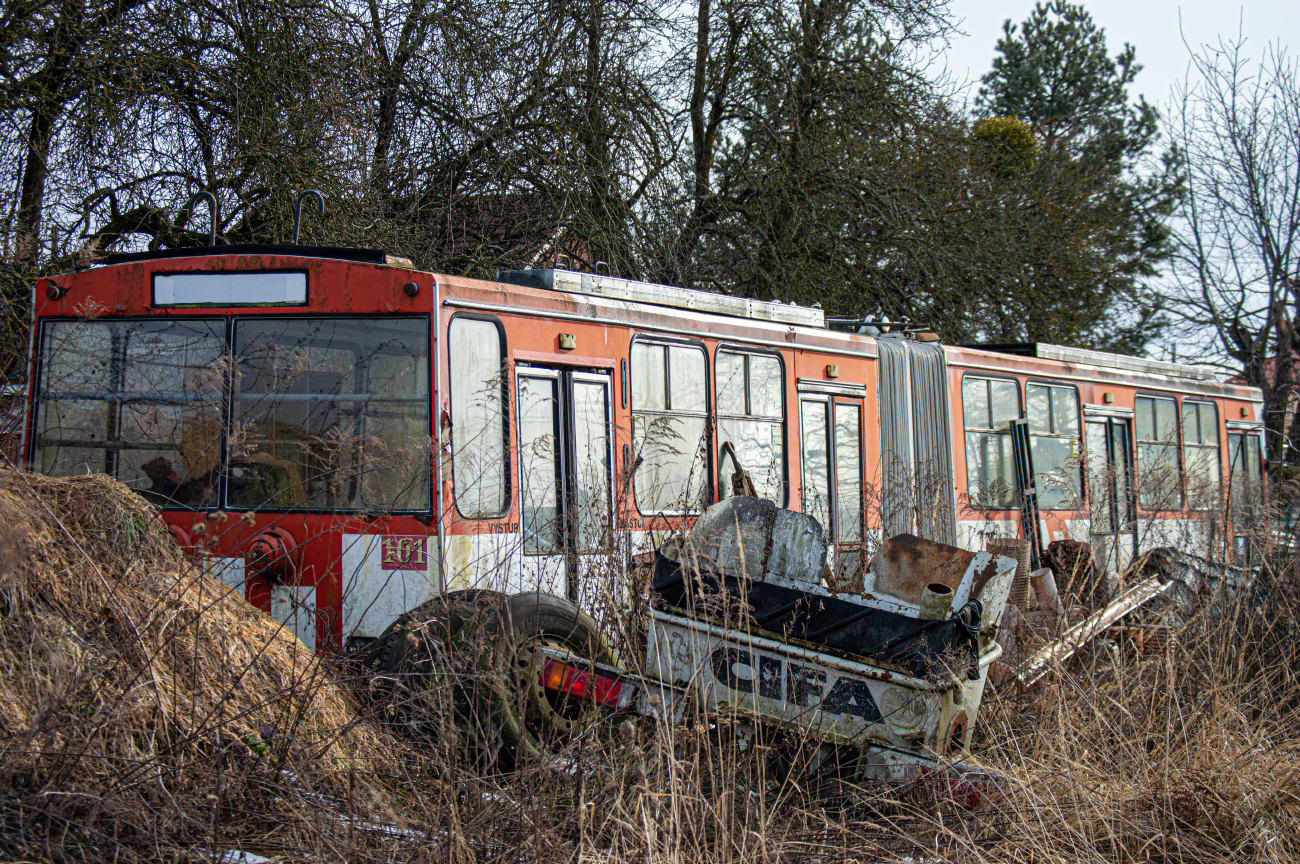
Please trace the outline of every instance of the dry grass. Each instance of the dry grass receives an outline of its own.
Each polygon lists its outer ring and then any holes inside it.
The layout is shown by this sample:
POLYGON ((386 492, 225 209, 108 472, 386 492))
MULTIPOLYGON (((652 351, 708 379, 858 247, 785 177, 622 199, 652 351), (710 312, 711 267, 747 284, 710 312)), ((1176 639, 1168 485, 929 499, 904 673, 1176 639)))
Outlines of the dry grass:
POLYGON ((1073 663, 1048 690, 988 701, 983 716, 984 759, 1012 776, 1004 848, 1034 849, 1039 860, 1160 861, 1292 861, 1300 859, 1300 748, 1297 731, 1298 663, 1294 573, 1266 569, 1257 596, 1200 610, 1165 655, 1144 658, 1122 645, 1114 652, 1098 647, 1073 663))
POLYGON ((211 850, 244 849, 288 860, 713 862, 748 861, 938 860, 984 862, 1290 861, 1300 859, 1300 683, 1296 679, 1297 591, 1289 560, 1275 561, 1256 597, 1200 610, 1167 654, 1152 657, 1098 647, 1057 673, 1052 687, 1021 694, 989 692, 981 712, 974 758, 1006 777, 1000 797, 975 811, 801 769, 814 751, 808 743, 780 736, 746 742, 726 720, 666 730, 645 722, 597 724, 567 747, 565 769, 533 764, 505 778, 471 772, 451 737, 415 742, 388 732, 384 706, 365 706, 366 687, 351 687, 347 664, 319 660, 260 612, 192 568, 143 501, 106 477, 55 480, 5 472, 0 480, 0 857, 27 860, 214 860, 211 850))
POLYGON ((0 804, 0 849, 6 856, 51 859, 151 857, 180 843, 219 842, 223 832, 270 828, 261 817, 278 811, 278 830, 303 817, 301 806, 361 785, 368 799, 385 803, 389 796, 373 778, 394 771, 397 752, 383 734, 360 725, 349 695, 300 642, 218 582, 205 577, 183 556, 145 501, 102 475, 61 480, 4 471, 0 476, 0 804))

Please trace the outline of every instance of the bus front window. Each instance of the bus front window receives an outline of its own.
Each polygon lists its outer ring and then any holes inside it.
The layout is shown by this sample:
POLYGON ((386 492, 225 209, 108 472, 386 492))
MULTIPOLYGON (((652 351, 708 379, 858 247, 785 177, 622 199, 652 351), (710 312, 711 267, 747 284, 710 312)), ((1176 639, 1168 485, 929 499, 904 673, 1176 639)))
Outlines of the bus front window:
POLYGON ((430 506, 432 453, 431 448, 428 320, 421 318, 237 318, 234 328, 234 351, 237 358, 229 439, 228 504, 239 509, 317 509, 351 511, 427 510, 430 506))
POLYGON ((42 328, 33 454, 34 469, 56 477, 105 472, 163 506, 216 506, 219 487, 226 343, 224 319, 174 318, 170 319, 49 321, 42 328))

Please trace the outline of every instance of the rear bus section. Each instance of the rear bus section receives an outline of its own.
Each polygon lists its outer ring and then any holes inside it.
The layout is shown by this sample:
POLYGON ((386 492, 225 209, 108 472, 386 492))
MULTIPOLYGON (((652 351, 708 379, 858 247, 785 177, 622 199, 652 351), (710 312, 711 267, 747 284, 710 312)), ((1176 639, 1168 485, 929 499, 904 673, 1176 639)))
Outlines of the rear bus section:
POLYGON ((1263 407, 1259 390, 1218 381, 1210 369, 1056 346, 1031 344, 949 348, 949 383, 955 408, 954 439, 965 445, 957 448, 961 545, 977 549, 996 536, 1031 540, 1034 566, 1054 541, 1086 542, 1113 595, 1124 572, 1147 552, 1167 548, 1206 561, 1248 566, 1254 559, 1250 547, 1267 525, 1262 463, 1263 407))

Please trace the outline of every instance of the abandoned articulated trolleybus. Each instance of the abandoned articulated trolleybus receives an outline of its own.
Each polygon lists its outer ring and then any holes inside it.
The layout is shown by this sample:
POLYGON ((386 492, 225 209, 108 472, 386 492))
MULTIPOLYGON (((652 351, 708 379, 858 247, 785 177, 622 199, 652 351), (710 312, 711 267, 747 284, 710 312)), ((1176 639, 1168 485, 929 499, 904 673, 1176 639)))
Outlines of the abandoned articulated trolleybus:
MULTIPOLYGON (((987 666, 998 650, 991 637, 1009 588, 1009 561, 926 544, 929 540, 978 553, 993 536, 1026 536, 1040 549, 1064 537, 1090 542, 1102 567, 1117 575, 1141 549, 1174 544, 1221 556, 1240 555, 1232 522, 1201 518, 1223 500, 1247 502, 1262 481, 1259 391, 1220 383, 1202 369, 1045 345, 953 347, 922 331, 869 334, 863 322, 829 320, 819 310, 560 270, 502 272, 494 283, 425 273, 378 251, 293 246, 223 246, 111 256, 104 265, 37 283, 25 452, 30 469, 54 475, 109 473, 155 502, 179 542, 201 556, 207 568, 318 650, 356 649, 383 635, 395 619, 443 593, 472 588, 552 594, 591 612, 634 599, 628 561, 659 548, 640 703, 695 689, 695 699, 814 729, 825 741, 871 743, 887 768, 967 744, 987 666), (753 609, 744 627, 709 614, 689 587, 705 571, 715 587, 744 583, 753 609), (920 652, 960 643, 965 633, 974 659, 968 675, 938 680, 895 650, 912 639, 920 652), (924 586, 904 571, 908 553, 948 558, 924 571, 947 586, 950 608, 922 626, 924 586), (749 526, 763 541, 724 536, 749 526)), ((616 693, 608 669, 598 680, 559 676, 551 685, 582 695, 616 693)))

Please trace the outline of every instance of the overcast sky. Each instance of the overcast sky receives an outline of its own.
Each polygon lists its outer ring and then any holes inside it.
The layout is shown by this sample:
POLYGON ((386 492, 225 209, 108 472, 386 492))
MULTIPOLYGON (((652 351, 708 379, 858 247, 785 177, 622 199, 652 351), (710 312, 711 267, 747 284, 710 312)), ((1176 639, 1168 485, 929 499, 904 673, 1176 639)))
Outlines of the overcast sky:
MULTIPOLYGON (((1258 58, 1265 43, 1279 41, 1284 45, 1300 51, 1300 0, 1255 0, 1246 4, 1205 0, 1084 0, 1083 4, 1098 25, 1104 28, 1112 57, 1127 41, 1135 47, 1138 61, 1144 68, 1137 77, 1131 95, 1143 94, 1150 103, 1162 105, 1168 101, 1171 85, 1184 77, 1189 55, 1183 39, 1194 46, 1217 41, 1218 35, 1236 36, 1239 25, 1247 40, 1248 53, 1258 58)), ((937 57, 934 69, 946 68, 958 81, 969 81, 968 92, 972 101, 978 88, 978 79, 990 69, 1003 21, 1022 22, 1033 9, 1034 0, 953 0, 950 6, 959 30, 967 35, 953 35, 951 46, 937 57)))

